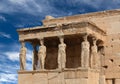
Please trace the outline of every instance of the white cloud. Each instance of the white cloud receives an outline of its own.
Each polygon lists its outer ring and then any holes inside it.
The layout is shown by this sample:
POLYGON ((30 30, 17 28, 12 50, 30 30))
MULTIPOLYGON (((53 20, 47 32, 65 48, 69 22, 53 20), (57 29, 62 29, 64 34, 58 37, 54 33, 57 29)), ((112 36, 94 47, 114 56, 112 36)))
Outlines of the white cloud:
MULTIPOLYGON (((17 76, 18 76, 17 72, 19 69, 19 65, 11 64, 6 64, 2 63, 4 64, 0 64, 1 71, 0 69, 1 73, 0 71, 0 84, 2 84, 7 83, 7 84, 11 83, 15 83, 16 84, 17 82, 17 78, 18 80, 17 76)), ((32 64, 30 63, 26 63, 26 70, 32 70, 32 64)))
MULTIPOLYGON (((83 10, 81 11, 88 9, 88 8, 84 6, 86 6, 91 7, 91 11, 93 7, 93 10, 98 9, 98 10, 102 9, 100 10, 109 9, 118 8, 120 7, 119 2, 120 4, 120 0, 111 0, 113 1, 105 0, 107 1, 103 0, 77 0, 61 1, 59 4, 59 0, 58 2, 55 0, 56 1, 52 0, 5 0, 1 2, 0 5, 0 13, 14 14, 15 13, 25 13, 37 16, 43 15, 43 16, 48 14, 53 15, 55 16, 57 13, 57 16, 62 15, 67 15, 65 14, 69 15, 74 14, 72 10, 75 10, 73 9, 75 8, 71 9, 70 12, 67 12, 65 10, 61 10, 58 8, 57 10, 57 4, 58 4, 62 5, 60 4, 65 3, 66 4, 65 8, 69 7, 71 5, 72 8, 72 5, 76 7, 82 5, 83 5, 83 9, 81 6, 81 8, 78 8, 83 10), (60 11, 60 15, 59 13, 60 11)), ((77 10, 79 11, 81 10, 77 10)), ((68 11, 70 11, 68 10, 67 10, 68 11)))
MULTIPOLYGON (((23 7, 22 11, 25 12, 26 10, 26 14, 28 11, 28 13, 33 14, 37 12, 40 12, 38 13, 42 12, 41 9, 41 5, 39 5, 39 4, 34 1, 36 0, 9 0, 13 6, 19 5, 22 9, 23 7)), ((18 10, 17 10, 18 12, 20 11, 18 10)), ((20 9, 19 7, 18 9, 20 9)))
POLYGON ((26 13, 34 15, 40 15, 38 14, 42 13, 42 9, 45 10, 44 7, 48 7, 46 6, 42 3, 41 4, 36 2, 35 0, 6 0, 8 1, 1 2, 0 5, 0 13, 5 13, 9 14, 16 13, 22 13, 20 12, 25 13, 26 13))
POLYGON ((8 0, 12 3, 17 4, 24 4, 28 1, 30 0, 8 0))
MULTIPOLYGON (((9 46, 11 49, 11 51, 3 52, 2 53, 0 57, 1 57, 1 56, 5 58, 4 61, 5 62, 0 61, 0 84, 2 84, 7 83, 7 84, 11 83, 15 83, 16 84, 17 82, 17 72, 20 68, 19 61, 19 53, 20 45, 14 43, 14 45, 13 43, 11 47, 11 45, 9 46), (6 60, 9 59, 11 60, 6 60)), ((32 59, 32 51, 28 49, 27 52, 27 59, 26 66, 26 70, 32 70, 32 63, 31 65, 32 59)), ((7 45, 2 45, 1 43, 2 47, 7 45)), ((0 59, 2 60, 4 59, 0 59)))
POLYGON ((0 73, 0 83, 3 82, 8 82, 15 83, 17 80, 17 74, 10 74, 0 73))
POLYGON ((10 38, 9 39, 11 38, 11 35, 9 34, 3 33, 5 32, 0 32, 0 37, 10 38))
POLYGON ((23 24, 16 24, 15 27, 20 28, 24 28, 25 25, 23 24))
MULTIPOLYGON (((19 61, 19 51, 16 52, 15 50, 14 52, 12 51, 10 52, 6 52, 4 53, 8 58, 9 59, 12 61, 19 61)), ((32 51, 30 50, 28 50, 26 56, 26 60, 28 61, 32 61, 32 51)))
POLYGON ((19 53, 17 52, 6 52, 5 55, 7 55, 10 60, 14 61, 18 61, 19 59, 19 53))
MULTIPOLYGON (((12 61, 19 61, 20 48, 20 44, 13 43, 9 45, 9 50, 10 51, 4 51, 0 52, 2 56, 3 55, 8 56, 7 57, 8 59, 12 61)), ((28 49, 27 48, 26 59, 28 61, 32 61, 32 50, 28 49)), ((0 44, 0 48, 4 48, 3 49, 7 47, 8 47, 8 45, 4 44, 0 44)), ((3 56, 3 57, 4 57, 5 56, 3 56)))
POLYGON ((0 43, 0 47, 1 49, 5 46, 4 45, 0 43))
POLYGON ((96 8, 98 8, 101 4, 103 1, 104 0, 83 0, 83 2, 88 4, 96 8))
POLYGON ((5 17, 1 16, 0 15, 0 20, 5 21, 7 21, 5 17))
POLYGON ((19 71, 19 66, 20 68, 19 64, 15 63, 16 64, 11 64, 12 62, 11 63, 7 64, 9 63, 4 63, 0 64, 1 71, 0 69, 0 71, 6 73, 12 74, 17 72, 18 69, 19 71))
POLYGON ((28 70, 32 70, 32 64, 30 63, 26 63, 26 69, 28 70))

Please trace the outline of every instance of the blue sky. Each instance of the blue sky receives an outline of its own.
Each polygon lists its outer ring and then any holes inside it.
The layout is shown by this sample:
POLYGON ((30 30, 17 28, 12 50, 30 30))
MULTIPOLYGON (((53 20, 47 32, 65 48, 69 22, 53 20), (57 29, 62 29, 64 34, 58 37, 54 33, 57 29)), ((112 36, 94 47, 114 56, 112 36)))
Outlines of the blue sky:
MULTIPOLYGON (((93 12, 101 11, 105 10, 118 9, 120 8, 120 0, 0 0, 0 84, 17 84, 17 70, 19 70, 19 55, 20 45, 18 39, 18 35, 16 31, 16 30, 20 28, 37 26, 42 25, 42 22, 41 22, 45 17, 46 15, 50 15, 56 17, 68 16, 73 15, 86 13, 93 12)), ((28 49, 27 54, 27 70, 30 70, 31 68, 32 52, 32 48, 28 43, 27 45, 26 45, 28 49)))

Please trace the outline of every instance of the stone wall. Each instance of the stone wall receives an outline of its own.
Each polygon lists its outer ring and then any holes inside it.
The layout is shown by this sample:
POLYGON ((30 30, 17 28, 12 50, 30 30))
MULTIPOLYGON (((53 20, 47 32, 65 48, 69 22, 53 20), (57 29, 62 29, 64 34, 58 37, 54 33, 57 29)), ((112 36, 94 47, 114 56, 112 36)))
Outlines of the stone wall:
POLYGON ((97 71, 89 69, 70 69, 62 71, 57 70, 41 71, 29 71, 19 72, 18 79, 18 84, 99 84, 99 71, 97 71))

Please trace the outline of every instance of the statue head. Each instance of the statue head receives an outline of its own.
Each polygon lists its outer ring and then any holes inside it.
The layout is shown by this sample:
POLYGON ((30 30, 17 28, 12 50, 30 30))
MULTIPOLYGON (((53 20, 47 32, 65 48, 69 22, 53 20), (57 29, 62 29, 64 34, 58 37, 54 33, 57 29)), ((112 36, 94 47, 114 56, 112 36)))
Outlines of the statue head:
POLYGON ((96 45, 96 37, 94 37, 92 38, 93 42, 93 45, 96 45))
POLYGON ((64 43, 64 37, 62 36, 59 37, 60 43, 64 43))
POLYGON ((42 37, 40 40, 40 45, 44 45, 44 39, 42 37))
POLYGON ((86 41, 87 41, 88 34, 86 32, 83 37, 83 40, 86 41))
POLYGON ((25 45, 24 41, 21 41, 21 46, 22 48, 26 46, 25 45))

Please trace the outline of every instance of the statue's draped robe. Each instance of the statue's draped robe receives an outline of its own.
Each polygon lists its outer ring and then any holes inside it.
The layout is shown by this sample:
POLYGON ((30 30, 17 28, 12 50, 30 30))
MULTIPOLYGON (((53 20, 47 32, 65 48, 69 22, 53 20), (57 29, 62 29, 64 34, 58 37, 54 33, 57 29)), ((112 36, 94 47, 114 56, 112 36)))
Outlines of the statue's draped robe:
POLYGON ((88 41, 83 41, 81 45, 82 49, 81 50, 81 66, 83 67, 87 67, 85 68, 89 67, 89 49, 90 45, 88 41))
POLYGON ((66 62, 66 44, 59 44, 58 57, 58 68, 65 68, 66 62))

